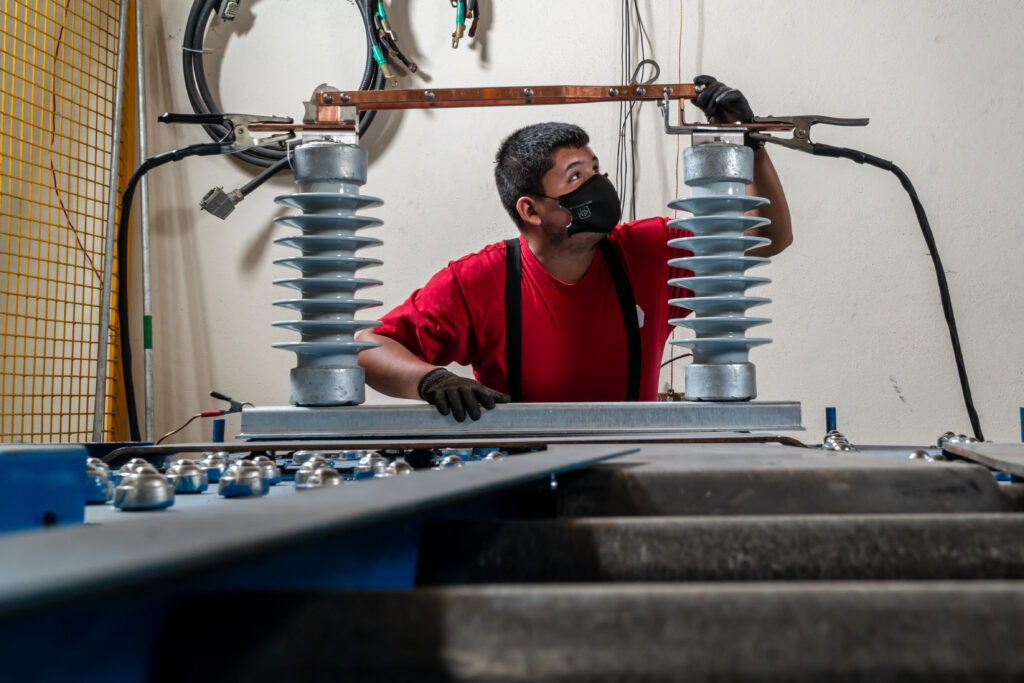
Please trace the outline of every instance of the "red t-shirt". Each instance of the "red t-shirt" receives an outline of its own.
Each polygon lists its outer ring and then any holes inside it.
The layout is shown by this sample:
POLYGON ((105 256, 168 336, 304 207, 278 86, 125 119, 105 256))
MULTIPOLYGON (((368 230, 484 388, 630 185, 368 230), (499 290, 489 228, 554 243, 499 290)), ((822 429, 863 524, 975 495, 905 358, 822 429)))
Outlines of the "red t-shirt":
MULTIPOLYGON (((522 237, 522 374, 523 400, 529 402, 600 402, 625 400, 628 361, 625 331, 614 284, 600 250, 596 250, 592 264, 579 282, 570 284, 557 280, 541 266, 522 237)), ((505 356, 505 244, 501 242, 450 263, 406 301, 384 316, 375 332, 396 340, 426 362, 442 366, 452 362, 472 366, 477 381, 499 391, 508 392, 505 356)), ((668 279, 692 274, 669 266, 667 260, 691 254, 667 246, 668 239, 691 235, 686 231, 669 228, 664 218, 651 218, 617 226, 609 235, 623 262, 639 312, 642 362, 640 400, 656 401, 662 353, 671 329, 667 319, 689 314, 688 310, 669 306, 668 299, 692 295, 689 291, 667 286, 668 279)))

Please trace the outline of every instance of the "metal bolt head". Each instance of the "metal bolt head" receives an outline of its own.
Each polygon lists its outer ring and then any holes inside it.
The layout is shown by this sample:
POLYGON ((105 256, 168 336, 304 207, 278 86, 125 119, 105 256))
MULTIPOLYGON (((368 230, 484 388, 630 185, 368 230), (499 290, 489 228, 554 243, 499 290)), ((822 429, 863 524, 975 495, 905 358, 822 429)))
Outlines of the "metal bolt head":
POLYGON ((108 480, 111 474, 111 470, 108 464, 101 459, 93 457, 89 457, 87 460, 87 466, 93 466, 98 468, 104 472, 108 480))
POLYGON ((435 96, 434 92, 430 90, 426 90, 424 93, 424 97, 428 100, 433 100, 435 96))
POLYGON ((388 468, 388 476, 405 476, 413 473, 414 469, 409 463, 404 460, 396 460, 390 464, 388 468))
POLYGON ((493 451, 485 456, 482 460, 496 462, 500 462, 505 459, 505 455, 500 451, 493 451))
POLYGON ((613 97, 617 97, 619 93, 617 88, 613 88, 615 87, 609 89, 609 96, 613 97))
POLYGON ((432 469, 441 470, 448 468, 458 468, 463 467, 464 463, 463 459, 457 455, 447 455, 432 469))
POLYGON ((301 465, 313 457, 323 457, 319 452, 311 450, 297 450, 292 453, 291 456, 292 461, 296 464, 301 465))
POLYGON ((113 486, 109 480, 106 471, 89 461, 87 468, 86 504, 101 504, 107 502, 111 497, 113 493, 113 486))
POLYGON ((524 87, 523 94, 526 98, 531 98, 534 94, 534 92, 532 88, 525 88, 524 87))
POLYGON ((318 469, 325 467, 329 467, 328 461, 321 456, 315 456, 304 463, 295 474, 294 479, 294 484, 297 489, 301 489, 306 487, 309 481, 318 469))
POLYGON ((638 96, 642 97, 646 95, 646 90, 643 86, 639 86, 636 91, 638 96))
POLYGON ((266 495, 269 491, 269 481, 263 477, 260 468, 249 460, 243 459, 231 465, 221 477, 218 483, 218 493, 225 497, 249 497, 266 495))
POLYGON ((948 431, 942 435, 938 438, 937 443, 937 447, 942 447, 952 438, 956 437, 955 433, 948 431))
POLYGON ((166 476, 169 482, 174 488, 175 493, 187 494, 202 493, 209 489, 209 481, 207 470, 201 467, 191 460, 182 459, 176 461, 167 469, 166 476))
POLYGON ((344 481, 342 477, 335 469, 327 467, 319 467, 313 474, 306 483, 300 490, 305 490, 336 486, 340 486, 344 481))
POLYGON ((387 476, 387 470, 390 463, 388 459, 378 453, 374 452, 363 456, 359 461, 360 467, 367 467, 371 469, 375 476, 387 476))
POLYGON ((204 452, 201 460, 198 466, 206 472, 208 483, 217 483, 227 468, 228 464, 227 460, 218 453, 210 452, 204 452))
POLYGON ((948 461, 947 457, 941 453, 936 454, 928 454, 927 461, 934 462, 943 462, 948 461))
POLYGON ((917 460, 927 460, 929 457, 928 453, 924 450, 915 450, 909 454, 909 458, 917 460))
POLYGON ((172 506, 174 501, 174 489, 164 476, 155 471, 148 471, 144 469, 138 472, 125 474, 114 491, 113 504, 116 509, 127 510, 154 510, 166 508, 172 506))
POLYGON ((262 476, 266 479, 270 485, 274 485, 280 483, 282 479, 282 473, 280 469, 272 459, 265 455, 258 455, 251 459, 254 464, 260 468, 262 476))
POLYGON ((322 97, 324 103, 327 104, 332 104, 334 100, 334 99, 333 95, 329 93, 325 93, 322 97))
POLYGON ((143 458, 132 458, 129 462, 121 466, 111 477, 114 485, 118 486, 125 477, 138 472, 144 471, 154 473, 158 473, 155 467, 143 458))

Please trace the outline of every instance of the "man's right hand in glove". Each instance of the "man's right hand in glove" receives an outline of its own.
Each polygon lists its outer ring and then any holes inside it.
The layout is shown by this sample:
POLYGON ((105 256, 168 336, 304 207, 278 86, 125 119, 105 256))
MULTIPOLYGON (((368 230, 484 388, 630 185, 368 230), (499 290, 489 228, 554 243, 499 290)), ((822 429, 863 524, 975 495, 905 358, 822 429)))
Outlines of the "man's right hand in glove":
POLYGON ((443 368, 438 368, 429 372, 420 379, 418 386, 418 392, 421 398, 434 406, 442 416, 452 414, 456 421, 463 422, 467 414, 474 420, 478 420, 481 415, 480 405, 487 409, 493 409, 497 403, 510 403, 510 396, 491 389, 472 379, 461 377, 443 368))

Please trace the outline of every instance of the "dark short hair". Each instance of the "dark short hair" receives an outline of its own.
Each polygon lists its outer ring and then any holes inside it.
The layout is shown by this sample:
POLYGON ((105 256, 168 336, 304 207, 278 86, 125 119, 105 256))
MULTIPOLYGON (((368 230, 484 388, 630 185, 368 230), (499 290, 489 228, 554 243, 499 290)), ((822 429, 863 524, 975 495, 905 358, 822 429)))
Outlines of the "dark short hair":
POLYGON ((500 199, 504 207, 517 226, 521 227, 522 220, 515 207, 520 196, 544 193, 542 178, 553 167, 552 152, 563 147, 581 148, 589 143, 589 137, 583 129, 573 124, 554 122, 547 122, 524 127, 509 135, 501 144, 496 155, 495 179, 500 199))

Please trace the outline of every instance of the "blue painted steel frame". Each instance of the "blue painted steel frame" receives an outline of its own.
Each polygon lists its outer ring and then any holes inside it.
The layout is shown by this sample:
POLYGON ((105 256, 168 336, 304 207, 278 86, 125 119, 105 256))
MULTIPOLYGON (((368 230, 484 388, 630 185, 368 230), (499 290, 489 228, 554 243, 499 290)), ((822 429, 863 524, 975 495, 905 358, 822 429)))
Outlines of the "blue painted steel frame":
MULTIPOLYGON (((17 588, 5 602, 3 563, 0 559, 0 679, 22 681, 136 682, 152 679, 151 665, 164 623, 183 598, 240 590, 275 590, 404 589, 415 585, 419 548, 424 528, 432 522, 453 519, 489 519, 510 514, 530 514, 521 507, 551 494, 549 480, 553 472, 562 472, 631 450, 592 446, 586 448, 594 455, 536 454, 511 458, 509 463, 477 464, 476 475, 468 465, 466 476, 489 479, 467 488, 459 471, 422 473, 404 479, 409 484, 419 475, 427 489, 437 489, 436 503, 428 508, 422 503, 402 508, 394 515, 369 514, 357 524, 350 523, 334 532, 310 534, 293 543, 272 542, 264 552, 249 552, 210 563, 184 555, 168 558, 175 570, 166 576, 156 566, 118 567, 128 581, 83 583, 90 588, 75 596, 55 585, 51 597, 38 592, 29 600, 20 599, 17 588), (528 467, 516 474, 517 460, 528 467), (551 466, 541 464, 547 456, 551 466)), ((140 513, 136 516, 95 529, 97 538, 110 538, 112 531, 150 524, 164 513, 140 513)), ((252 528, 260 526, 261 511, 278 508, 252 505, 252 528)), ((300 511, 317 494, 297 494, 300 511)), ((375 491, 402 491, 401 481, 375 491)), ((243 512, 231 502, 222 501, 225 511, 243 512)), ((19 547, 0 539, 0 558, 6 548, 19 547)), ((89 525, 73 532, 90 539, 89 525)), ((324 495, 323 504, 345 499, 324 495)), ((157 533, 152 538, 153 543, 167 542, 157 533)), ((208 524, 217 525, 218 516, 212 515, 208 524)), ((195 644, 199 647, 216 647, 215 643, 195 644)))
POLYGON ((79 445, 49 445, 43 446, 18 445, 14 446, 0 446, 0 532, 13 531, 59 525, 81 523, 84 519, 86 484, 86 449, 79 445))

